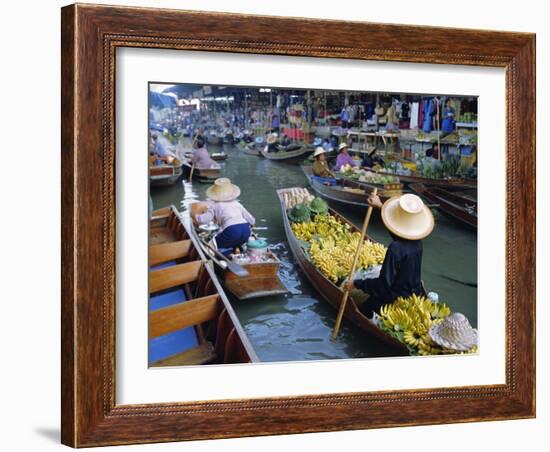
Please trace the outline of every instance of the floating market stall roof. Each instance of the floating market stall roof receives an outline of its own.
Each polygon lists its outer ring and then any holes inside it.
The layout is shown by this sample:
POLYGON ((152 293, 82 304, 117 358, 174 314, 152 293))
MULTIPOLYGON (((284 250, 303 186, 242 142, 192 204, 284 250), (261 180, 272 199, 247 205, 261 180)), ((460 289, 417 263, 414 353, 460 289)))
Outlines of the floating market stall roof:
POLYGON ((176 107, 176 98, 173 96, 155 92, 149 92, 149 102, 151 107, 169 108, 176 107))

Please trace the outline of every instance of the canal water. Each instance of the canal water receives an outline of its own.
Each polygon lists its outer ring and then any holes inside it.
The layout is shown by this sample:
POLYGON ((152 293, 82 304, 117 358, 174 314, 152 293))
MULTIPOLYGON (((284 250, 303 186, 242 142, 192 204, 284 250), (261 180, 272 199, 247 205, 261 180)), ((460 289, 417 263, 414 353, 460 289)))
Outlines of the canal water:
MULTIPOLYGON (((338 341, 330 340, 337 312, 319 297, 295 263, 287 243, 276 189, 291 187, 308 187, 299 165, 274 162, 260 157, 248 155, 229 145, 224 145, 224 151, 230 155, 222 165, 222 176, 228 177, 241 188, 240 200, 256 218, 256 226, 267 229, 258 231, 258 235, 266 239, 282 262, 280 276, 289 292, 283 295, 244 301, 235 300, 228 294, 236 312, 260 359, 265 362, 377 357, 392 356, 392 350, 344 319, 338 341)), ((447 303, 452 310, 464 313, 477 328, 477 234, 435 212, 436 226, 433 232, 424 242, 423 267, 422 276, 428 290, 437 292, 441 301, 447 303)), ((184 213, 191 202, 205 199, 205 192, 209 185, 195 181, 191 184, 185 178, 176 185, 164 188, 153 188, 151 193, 155 209, 173 204, 184 213)), ((374 239, 388 245, 391 240, 381 221, 379 211, 374 211, 368 233, 374 239)), ((331 203, 333 208, 360 227, 365 212, 331 203)), ((219 152, 218 148, 209 146, 210 151, 219 152)))

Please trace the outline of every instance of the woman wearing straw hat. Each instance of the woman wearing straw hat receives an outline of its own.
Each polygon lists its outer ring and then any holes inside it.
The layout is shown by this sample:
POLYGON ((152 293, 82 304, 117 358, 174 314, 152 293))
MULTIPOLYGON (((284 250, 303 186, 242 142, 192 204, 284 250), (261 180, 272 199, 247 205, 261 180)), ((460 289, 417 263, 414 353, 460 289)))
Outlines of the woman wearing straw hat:
POLYGON ((239 248, 248 241, 251 233, 251 228, 255 223, 255 219, 237 200, 240 194, 240 188, 232 183, 229 178, 218 178, 206 193, 208 201, 197 208, 192 214, 193 219, 200 224, 206 224, 212 222, 216 223, 219 227, 220 231, 215 238, 217 247, 223 252, 228 254, 239 248))
POLYGON ((347 289, 357 288, 370 295, 367 301, 361 305, 360 310, 368 317, 372 317, 373 313, 378 311, 381 306, 392 303, 399 297, 408 297, 413 294, 422 295, 423 291, 421 276, 422 250, 422 240, 432 232, 434 225, 434 219, 431 211, 417 195, 409 194, 393 197, 382 204, 379 197, 371 194, 368 200, 370 205, 381 209, 382 220, 393 240, 389 246, 378 278, 370 279, 359 279, 347 282, 347 289))
POLYGON ((336 160, 335 171, 339 171, 341 167, 346 165, 357 166, 360 164, 353 159, 348 152, 348 144, 342 141, 338 147, 338 155, 336 160))
POLYGON ((335 178, 334 174, 329 168, 328 163, 325 157, 325 150, 320 146, 315 149, 313 156, 315 160, 314 161, 312 169, 314 175, 318 177, 325 178, 335 178))
POLYGON ((278 135, 275 133, 270 133, 267 137, 266 142, 268 143, 267 144, 266 148, 268 153, 271 152, 275 152, 279 151, 278 146, 277 148, 278 139, 278 135))

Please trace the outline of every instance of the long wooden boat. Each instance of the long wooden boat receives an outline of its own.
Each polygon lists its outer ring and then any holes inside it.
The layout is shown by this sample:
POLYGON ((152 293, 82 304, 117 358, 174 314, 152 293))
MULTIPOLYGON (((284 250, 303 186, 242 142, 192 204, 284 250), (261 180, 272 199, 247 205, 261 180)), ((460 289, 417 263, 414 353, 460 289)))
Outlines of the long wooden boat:
MULTIPOLYGON (((309 259, 306 253, 294 235, 286 212, 286 208, 283 197, 284 193, 292 189, 281 189, 276 191, 280 201, 284 226, 289 246, 296 261, 305 275, 322 299, 338 310, 343 296, 343 292, 341 288, 336 285, 322 274, 309 259)), ((399 354, 408 355, 407 347, 398 340, 380 329, 361 313, 355 301, 350 296, 344 312, 344 316, 370 335, 380 340, 393 347, 399 354)), ((332 209, 329 210, 330 214, 336 217, 341 222, 349 224, 352 232, 358 231, 356 227, 351 223, 332 209)))
POLYGON ((346 178, 337 179, 335 185, 325 185, 312 175, 312 166, 302 166, 302 169, 311 187, 316 194, 327 200, 343 204, 363 208, 369 207, 367 200, 368 196, 377 187, 379 190, 378 194, 383 202, 393 196, 397 196, 402 194, 402 184, 394 184, 378 185, 357 182, 346 178))
POLYGON ((423 184, 411 184, 410 188, 416 193, 427 200, 428 202, 433 204, 444 214, 472 228, 477 229, 477 201, 448 191, 438 187, 430 187, 423 184))
MULTIPOLYGON (((216 179, 220 177, 220 173, 221 169, 219 168, 199 169, 195 167, 193 170, 193 177, 197 179, 201 182, 208 183, 213 183, 216 179)), ((187 176, 191 174, 192 164, 189 160, 183 160, 183 167, 184 172, 187 176)))
POLYGON ((154 211, 150 223, 149 264, 149 285, 150 289, 149 310, 149 366, 154 367, 230 363, 243 363, 259 361, 251 344, 220 284, 211 263, 203 254, 200 246, 189 232, 174 206, 154 211))
MULTIPOLYGON (((459 178, 453 179, 440 179, 428 178, 420 176, 406 175, 399 175, 395 174, 400 180, 408 185, 414 183, 420 183, 425 185, 441 187, 441 188, 466 189, 477 189, 477 179, 463 179, 459 178)), ((371 169, 371 171, 384 175, 395 175, 392 173, 385 172, 378 170, 371 169)))
MULTIPOLYGON (((210 154, 210 157, 215 161, 223 161, 227 159, 228 158, 228 154, 223 151, 221 152, 217 152, 210 154)), ((186 159, 190 159, 193 154, 191 148, 185 147, 187 148, 182 148, 180 149, 178 154, 181 158, 186 159)))
POLYGON ((165 164, 160 165, 150 166, 150 187, 156 187, 167 186, 175 184, 182 175, 183 173, 182 166, 182 162, 177 165, 173 165, 165 164))
POLYGON ((306 146, 303 146, 298 149, 290 151, 267 152, 265 148, 261 150, 261 154, 266 158, 270 160, 279 161, 289 161, 296 160, 304 158, 309 154, 314 151, 306 146))
POLYGON ((237 147, 246 154, 250 155, 259 156, 260 154, 260 150, 255 147, 254 142, 248 144, 243 141, 239 141, 241 142, 237 143, 237 147))
POLYGON ((258 262, 238 263, 248 272, 248 276, 239 276, 228 270, 225 262, 217 257, 208 247, 198 231, 194 230, 196 241, 201 244, 203 253, 209 257, 214 263, 216 267, 216 272, 220 278, 225 289, 232 294, 239 300, 245 300, 277 295, 288 293, 288 291, 279 278, 280 261, 272 251, 268 251, 269 261, 263 262, 258 262))
POLYGON ((221 153, 212 153, 211 156, 212 160, 217 161, 223 161, 227 160, 228 156, 228 154, 224 152, 219 152, 221 153))

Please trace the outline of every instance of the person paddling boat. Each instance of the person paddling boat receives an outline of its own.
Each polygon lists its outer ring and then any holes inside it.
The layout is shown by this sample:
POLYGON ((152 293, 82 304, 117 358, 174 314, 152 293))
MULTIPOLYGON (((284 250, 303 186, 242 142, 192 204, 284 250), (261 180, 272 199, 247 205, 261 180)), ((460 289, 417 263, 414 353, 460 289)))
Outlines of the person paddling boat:
POLYGON ((422 255, 423 250, 422 240, 432 233, 434 226, 434 218, 431 211, 417 195, 407 194, 390 198, 383 204, 378 196, 371 194, 368 201, 371 206, 381 209, 382 220, 393 240, 389 246, 378 278, 349 280, 346 287, 350 290, 355 288, 367 293, 370 297, 360 307, 361 312, 370 318, 384 305, 393 303, 398 297, 408 297, 414 294, 419 295, 423 294, 421 275, 422 255))

